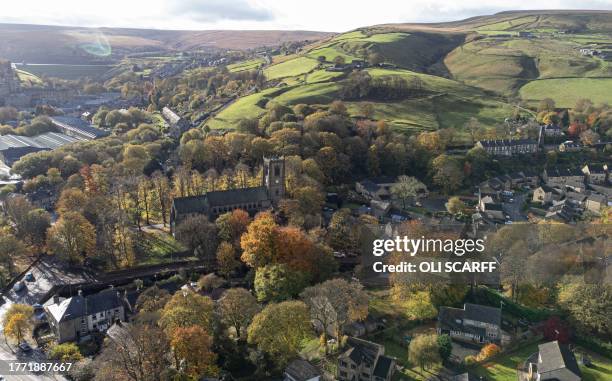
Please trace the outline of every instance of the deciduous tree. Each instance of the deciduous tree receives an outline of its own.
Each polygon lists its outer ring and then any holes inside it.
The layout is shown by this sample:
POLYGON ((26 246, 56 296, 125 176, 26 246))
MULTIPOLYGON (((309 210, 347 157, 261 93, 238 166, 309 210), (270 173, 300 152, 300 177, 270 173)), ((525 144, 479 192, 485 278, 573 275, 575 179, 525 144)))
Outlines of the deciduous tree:
POLYGON ((84 259, 94 254, 96 239, 96 234, 94 226, 84 217, 80 214, 75 212, 67 212, 59 218, 57 222, 47 231, 47 246, 52 253, 59 257, 72 263, 82 263, 84 259))
POLYGON ((219 370, 216 364, 217 355, 212 350, 213 338, 200 326, 192 326, 190 327, 179 327, 173 331, 170 343, 174 354, 176 368, 194 379, 199 379, 203 377, 213 377, 217 375, 219 370))
POLYGON ((412 364, 420 366, 421 370, 424 371, 430 366, 440 361, 440 354, 436 335, 432 334, 423 334, 417 336, 410 342, 408 354, 408 359, 412 364))
POLYGON ((308 308, 302 301, 288 301, 280 303, 268 305, 264 310, 255 316, 248 329, 248 342, 257 346, 260 350, 269 354, 276 361, 279 366, 285 365, 289 359, 295 357, 299 350, 302 340, 311 334, 310 323, 308 308))
POLYGON ((248 291, 242 288, 234 288, 228 290, 218 302, 218 306, 221 317, 221 321, 229 327, 234 328, 237 338, 242 338, 243 330, 248 326, 255 314, 259 312, 260 308, 254 296, 248 291))

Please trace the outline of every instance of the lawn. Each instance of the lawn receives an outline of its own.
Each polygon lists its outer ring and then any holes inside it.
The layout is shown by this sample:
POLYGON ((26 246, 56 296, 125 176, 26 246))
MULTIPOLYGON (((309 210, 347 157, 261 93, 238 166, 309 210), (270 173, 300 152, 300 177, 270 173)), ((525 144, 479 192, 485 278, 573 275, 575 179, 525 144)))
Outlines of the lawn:
POLYGON ((491 381, 517 381, 517 366, 521 365, 529 356, 538 351, 537 343, 535 343, 503 355, 491 361, 478 366, 474 369, 474 373, 478 376, 482 376, 491 381))
POLYGON ((306 57, 297 57, 297 58, 277 64, 268 67, 264 70, 267 80, 277 79, 301 75, 309 72, 316 68, 319 63, 314 59, 306 57))
MULTIPOLYGON (((592 362, 592 367, 579 366, 583 374, 582 381, 605 381, 612 380, 612 360, 596 354, 590 353, 588 355, 592 362)), ((576 352, 581 352, 586 351, 580 347, 576 352)))
POLYGON ((569 78, 567 79, 550 79, 533 81, 524 86, 520 90, 520 94, 523 99, 534 102, 547 97, 554 99, 557 107, 573 107, 578 99, 583 98, 588 98, 597 104, 605 102, 612 103, 612 78, 569 78))
POLYGON ((145 232, 141 232, 138 237, 136 251, 139 257, 139 264, 154 264, 167 262, 176 259, 176 254, 183 252, 187 249, 172 237, 169 233, 158 230, 148 230, 145 232))

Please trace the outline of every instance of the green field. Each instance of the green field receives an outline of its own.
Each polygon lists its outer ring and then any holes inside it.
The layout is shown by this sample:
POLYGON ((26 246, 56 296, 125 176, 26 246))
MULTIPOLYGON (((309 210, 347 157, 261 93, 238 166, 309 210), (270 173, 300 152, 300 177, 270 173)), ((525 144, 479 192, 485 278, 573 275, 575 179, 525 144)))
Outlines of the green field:
MULTIPOLYGON (((612 64, 600 58, 580 55, 580 48, 593 45, 603 49, 612 43, 612 36, 607 21, 610 15, 591 15, 587 17, 568 15, 548 15, 538 14, 507 13, 468 20, 452 24, 454 30, 479 33, 470 35, 445 31, 420 30, 391 27, 370 27, 345 33, 309 46, 302 53, 274 56, 274 64, 263 70, 268 80, 282 80, 282 87, 248 96, 229 106, 210 121, 211 128, 232 128, 240 118, 260 117, 264 112, 262 97, 290 106, 301 103, 313 104, 323 109, 333 101, 340 98, 340 89, 348 74, 317 69, 319 57, 324 56, 327 65, 339 55, 347 62, 366 58, 373 52, 380 54, 384 62, 391 63, 398 67, 393 69, 371 68, 366 69, 372 77, 395 75, 410 81, 419 77, 425 91, 421 94, 399 100, 378 100, 372 99, 344 100, 350 115, 356 117, 363 117, 363 104, 367 102, 374 105, 374 119, 383 120, 396 130, 413 132, 451 128, 459 129, 459 140, 464 136, 463 126, 474 116, 484 126, 493 127, 511 114, 519 97, 531 106, 543 98, 550 97, 556 100, 559 107, 572 107, 578 98, 589 98, 596 103, 612 101, 612 64), (520 31, 538 33, 536 38, 518 37, 520 31), (565 28, 583 26, 580 32, 567 33, 565 28), (495 37, 500 34, 510 35, 505 37, 495 37)), ((246 60, 231 69, 247 67, 255 63, 246 60)))
POLYGON ((256 104, 263 98, 280 90, 274 88, 263 90, 263 91, 240 98, 217 114, 217 115, 207 122, 207 126, 213 129, 228 128, 235 128, 237 124, 241 119, 248 118, 255 118, 261 116, 266 110, 256 104))
POLYGON ((230 72, 238 72, 250 70, 256 70, 266 62, 263 58, 250 59, 252 60, 243 61, 228 65, 227 68, 230 72))
POLYGON ((317 67, 319 63, 313 59, 305 57, 300 57, 284 62, 267 67, 263 72, 268 80, 279 79, 289 77, 296 76, 310 72, 317 67))
POLYGON ((612 103, 612 78, 599 79, 587 78, 569 78, 567 79, 550 79, 533 81, 527 84, 520 89, 520 94, 523 99, 531 101, 536 101, 548 97, 555 100, 557 107, 573 107, 578 99, 584 98, 588 98, 595 103, 612 103))
MULTIPOLYGON (((561 37, 547 37, 530 39, 526 38, 506 38, 502 39, 491 37, 482 38, 465 44, 451 52, 444 61, 453 77, 468 84, 507 95, 515 95, 524 84, 536 79, 585 77, 596 78, 612 78, 612 68, 609 62, 594 57, 582 56, 578 50, 586 45, 574 41, 574 35, 565 35, 561 37)), ((607 43, 612 43, 612 39, 608 37, 607 43)))

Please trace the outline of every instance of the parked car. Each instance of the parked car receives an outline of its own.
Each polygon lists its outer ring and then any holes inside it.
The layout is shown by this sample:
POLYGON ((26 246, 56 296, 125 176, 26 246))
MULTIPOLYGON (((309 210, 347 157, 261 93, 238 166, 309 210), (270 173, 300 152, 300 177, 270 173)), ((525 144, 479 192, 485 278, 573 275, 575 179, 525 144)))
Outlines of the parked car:
POLYGON ((13 287, 13 291, 15 292, 19 292, 26 288, 26 286, 24 282, 22 281, 18 281, 13 287))
POLYGON ((22 342, 18 344, 19 348, 19 349, 25 353, 31 352, 32 350, 31 346, 26 342, 22 342))

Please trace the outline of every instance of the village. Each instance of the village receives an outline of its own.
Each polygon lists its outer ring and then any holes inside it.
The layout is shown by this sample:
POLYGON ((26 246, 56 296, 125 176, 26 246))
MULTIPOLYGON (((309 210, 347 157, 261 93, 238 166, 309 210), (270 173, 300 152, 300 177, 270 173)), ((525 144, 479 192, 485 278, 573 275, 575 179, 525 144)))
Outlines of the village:
MULTIPOLYGON (((261 79, 262 68, 272 63, 270 56, 302 53, 306 42, 248 53, 260 66, 246 73, 226 70, 238 61, 230 53, 199 57, 195 53, 179 63, 163 63, 141 76, 139 67, 100 83, 93 80, 48 82, 40 86, 23 86, 16 66, 5 60, 0 65, 0 205, 2 210, 0 244, 1 325, 0 358, 11 361, 71 363, 75 368, 57 377, 72 380, 151 380, 418 381, 602 381, 610 376, 610 213, 612 206, 610 108, 584 99, 572 107, 558 107, 547 97, 535 107, 515 107, 515 113, 489 127, 472 118, 457 131, 447 128, 405 134, 392 128, 371 110, 355 118, 353 99, 339 97, 328 104, 282 104, 267 99, 258 118, 241 118, 236 128, 214 128, 213 122, 231 105, 263 92, 284 91, 279 81, 261 79), (373 256, 375 242, 405 238, 482 242, 482 251, 448 258, 442 249, 414 256, 395 249, 373 256), (449 270, 418 273, 396 271, 414 263, 445 261, 449 270)), ((329 62, 322 58, 326 73, 348 75, 351 82, 367 69, 396 70, 397 66, 379 59, 329 62)), ((406 83, 390 76, 376 85, 405 97, 422 96, 420 85, 405 92, 406 83)), ((53 379, 47 374, 31 372, 24 379, 53 379)), ((379 108, 379 99, 361 108, 379 108)), ((601 55, 583 49, 580 55, 601 55)))

